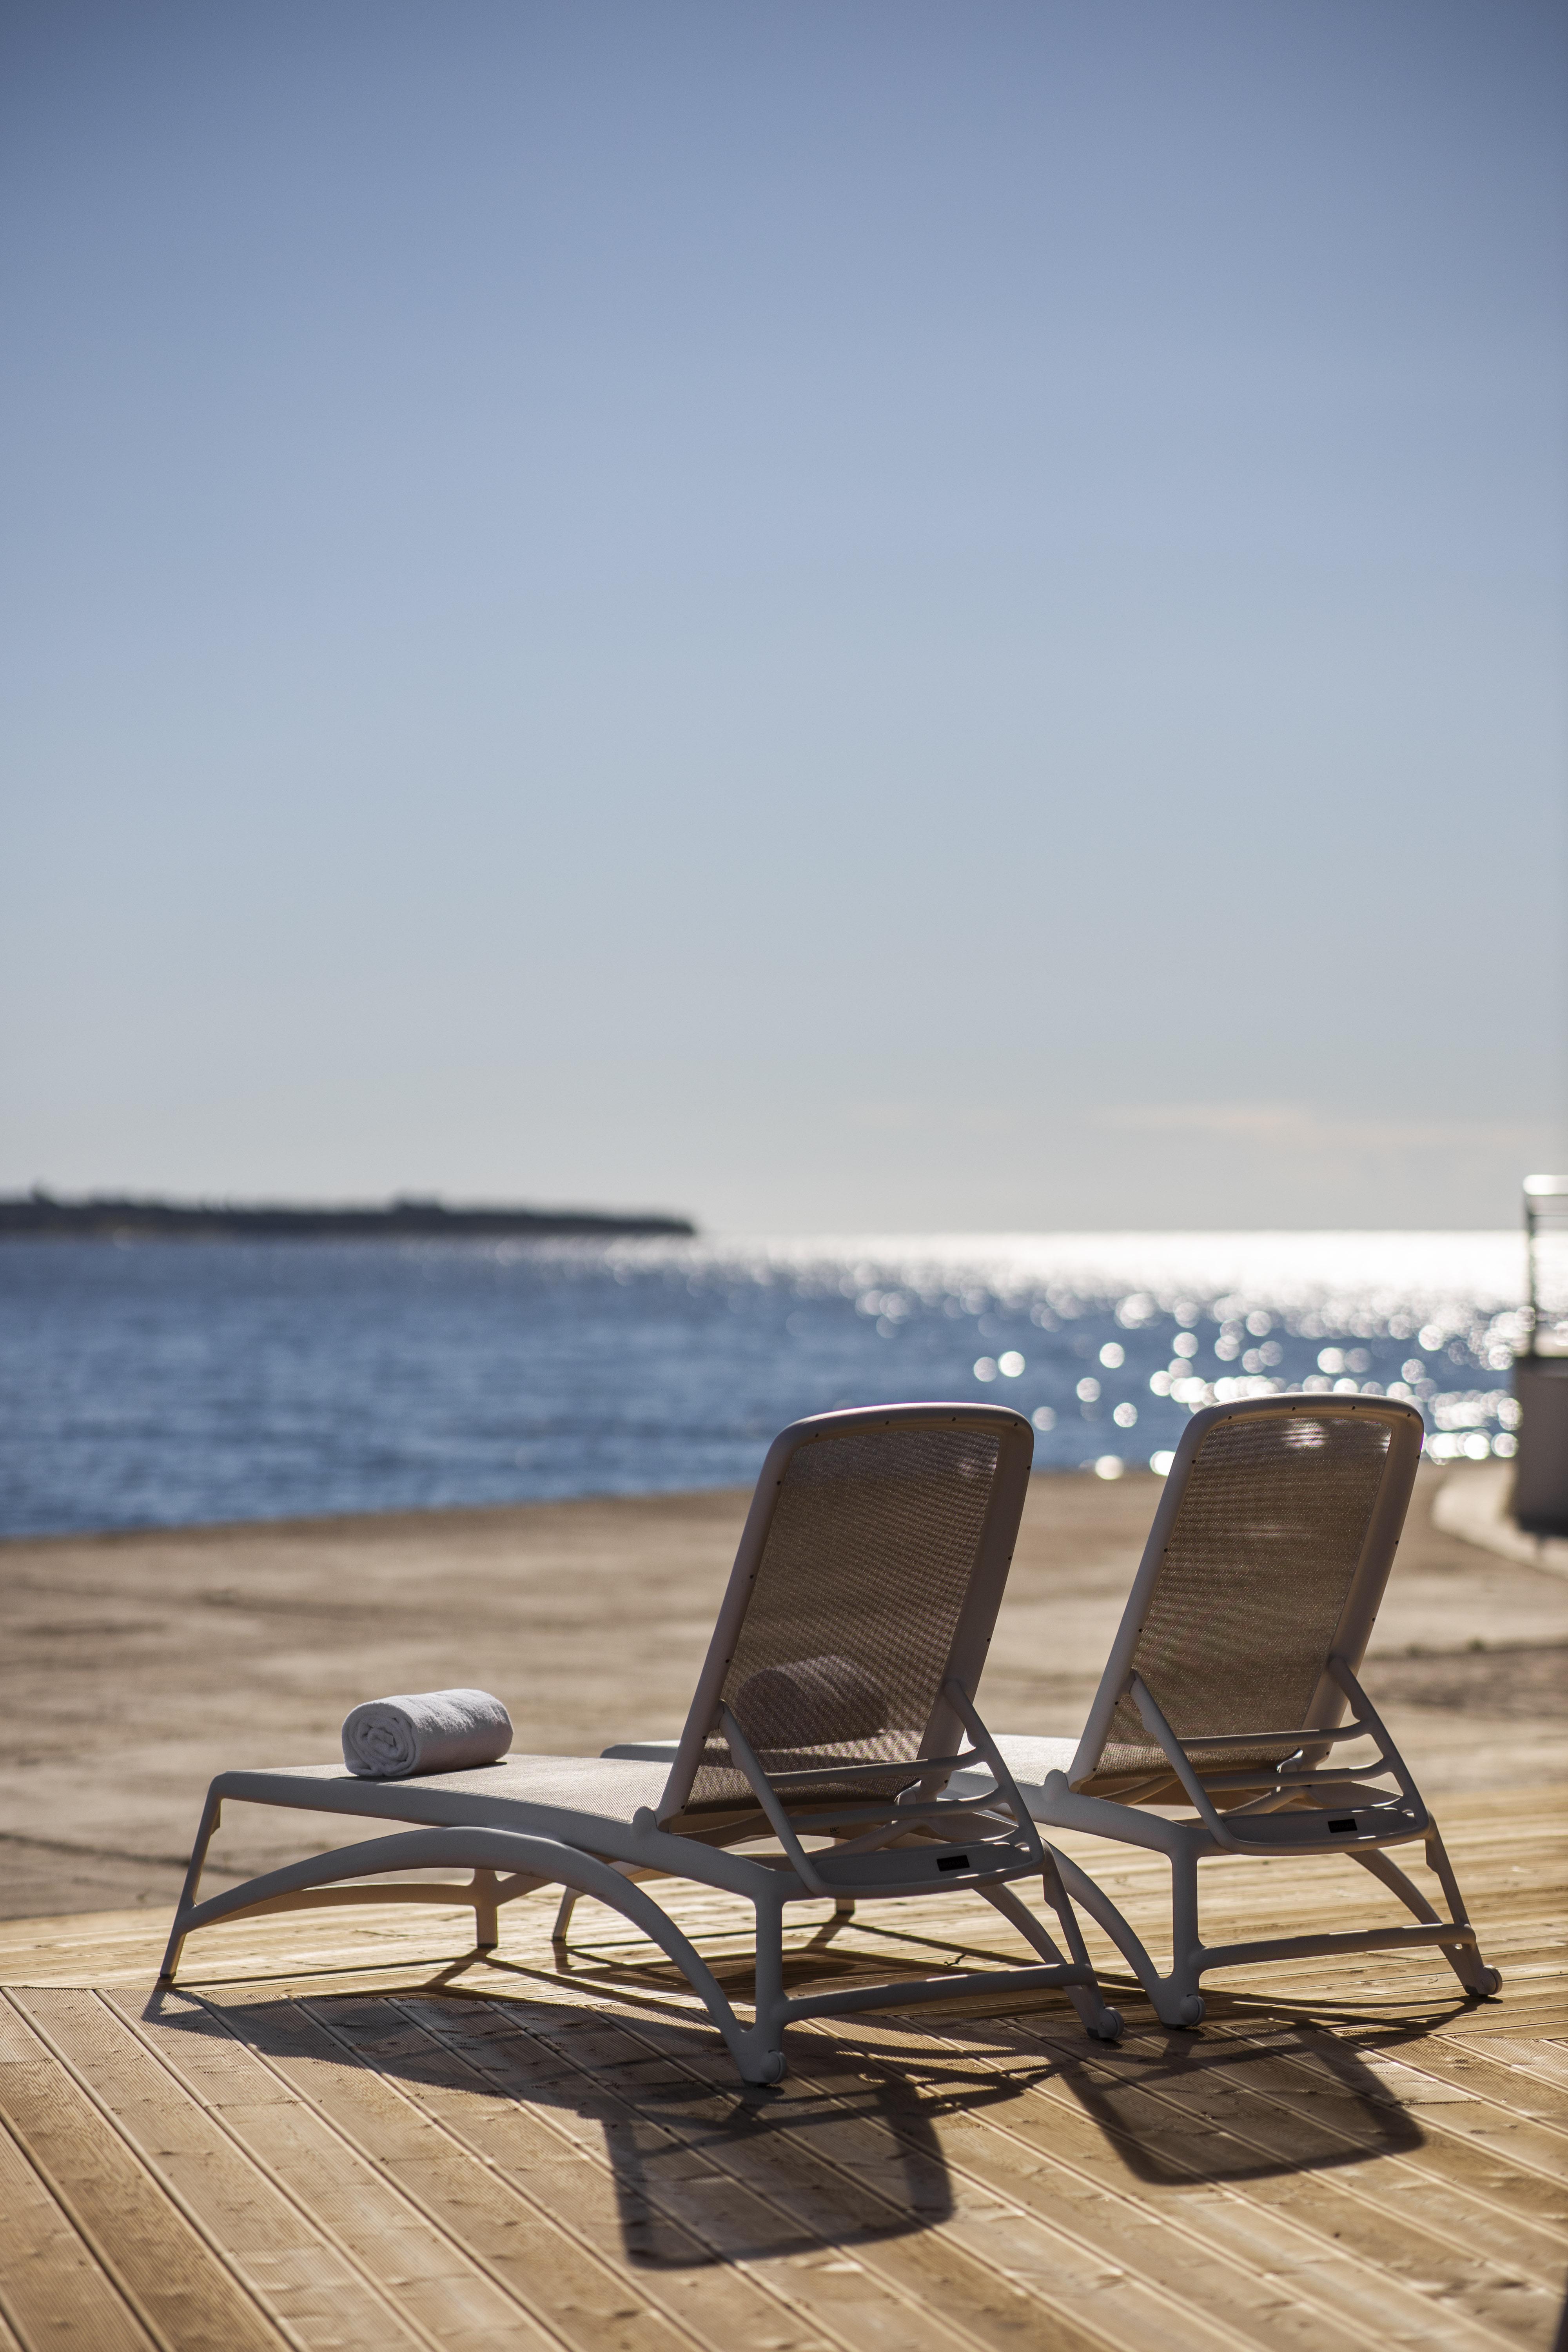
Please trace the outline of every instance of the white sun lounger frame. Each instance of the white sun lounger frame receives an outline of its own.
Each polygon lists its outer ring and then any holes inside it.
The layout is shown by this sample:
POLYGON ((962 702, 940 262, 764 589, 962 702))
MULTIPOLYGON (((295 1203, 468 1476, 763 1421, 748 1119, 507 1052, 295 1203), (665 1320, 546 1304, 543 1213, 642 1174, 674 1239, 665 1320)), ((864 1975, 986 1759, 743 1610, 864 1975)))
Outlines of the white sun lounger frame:
MULTIPOLYGON (((1027 1422, 1003 1408, 940 1403, 822 1414, 792 1425, 774 1441, 763 1466, 682 1741, 662 1750, 664 1795, 619 1820, 582 1808, 474 1790, 474 1773, 376 1781, 352 1778, 336 1767, 224 1772, 210 1785, 163 1967, 172 1980, 190 1934, 224 1920, 327 1905, 401 1902, 472 1906, 479 1949, 495 1947, 500 1906, 548 1884, 605 1902, 637 1926, 682 1971, 726 2042, 744 2081, 774 2082, 784 2074, 783 2029, 790 2021, 982 1992, 1005 1995, 1048 1987, 1065 1990, 1091 2034, 1114 2041, 1122 2021, 1104 2001, 1058 1866, 973 1704, 1026 1493, 1033 1439, 1027 1422), (768 1778, 719 1695, 762 1556, 784 1470, 795 1448, 826 1436, 918 1423, 971 1423, 999 1437, 1002 1450, 969 1593, 953 1638, 932 1727, 921 1774, 901 1797, 789 1816, 785 1780, 768 1778), (789 1903, 828 1897, 841 1909, 858 1897, 910 1897, 965 1889, 991 1902, 1040 1957, 1037 1965, 942 1973, 792 1998, 784 1990, 783 1920, 789 1903), (225 1805, 237 1801, 418 1824, 286 1865, 202 1901, 203 1865, 225 1805), (635 1880, 654 1876, 690 1880, 749 1900, 755 1916, 754 2015, 747 2026, 689 1939, 635 1880), (685 1804, 708 1738, 721 1728, 755 1800, 755 1811, 676 1832, 664 1826, 685 1804), (1061 1926, 1067 1955, 1011 1890, 1011 1883, 1037 1874, 1061 1926), (376 1874, 447 1868, 471 1871, 470 1883, 360 1884, 376 1874), (926 1842, 912 1849, 875 1850, 896 1804, 892 1835, 918 1827, 926 1842), (955 1769, 984 1783, 984 1795, 956 1800, 938 1792, 955 1769), (724 1848, 772 1833, 782 1853, 763 1858, 724 1848), (802 1839, 827 1830, 840 1840, 831 1850, 807 1850, 802 1839)), ((887 1762, 834 1769, 834 1782, 888 1778, 887 1762)), ((602 1759, 540 1760, 582 1769, 585 1794, 602 1759)))
MULTIPOLYGON (((1199 1411, 1183 1434, 1095 1699, 1071 1763, 1034 1781, 1031 1770, 1042 1742, 1000 1734, 996 1742, 1035 1820, 1047 1828, 1079 1832, 1163 1853, 1172 1867, 1172 1962, 1163 1973, 1119 1909, 1081 1867, 1061 1854, 1058 1863, 1069 1893, 1114 1940, 1164 2024, 1193 2027, 1205 2013, 1199 1983, 1206 1970, 1266 1962, 1437 1945, 1468 1993, 1487 1997, 1500 1989, 1500 1972, 1485 1964, 1441 1835, 1406 1762, 1357 1677, 1399 1540, 1422 1447, 1422 1417, 1403 1402, 1314 1396, 1251 1400, 1199 1411), (1148 1600, 1182 1501, 1184 1484, 1208 1431, 1222 1420, 1283 1412, 1318 1418, 1373 1412, 1390 1426, 1390 1460, 1316 1693, 1302 1727, 1179 1739, 1132 1665, 1148 1600), (1415 1917, 1413 1924, 1205 1946, 1199 1931, 1197 1864, 1225 1853, 1279 1858, 1343 1852, 1389 1888, 1415 1917), (1121 1796, 1089 1794, 1117 1705, 1129 1693, 1196 1818, 1175 1820, 1121 1796), (1279 1747, 1285 1738, 1297 1744, 1282 1763, 1202 1773, 1203 1748, 1279 1747), (1445 1919, 1384 1850, 1419 1838, 1448 1909, 1445 1919), (1375 1762, 1333 1769, 1333 1748, 1363 1737, 1376 1743, 1375 1762), (1245 1800, 1233 1810, 1215 1805, 1215 1796, 1245 1800)), ((950 1784, 953 1794, 984 1795, 984 1777, 967 1771, 950 1784)))

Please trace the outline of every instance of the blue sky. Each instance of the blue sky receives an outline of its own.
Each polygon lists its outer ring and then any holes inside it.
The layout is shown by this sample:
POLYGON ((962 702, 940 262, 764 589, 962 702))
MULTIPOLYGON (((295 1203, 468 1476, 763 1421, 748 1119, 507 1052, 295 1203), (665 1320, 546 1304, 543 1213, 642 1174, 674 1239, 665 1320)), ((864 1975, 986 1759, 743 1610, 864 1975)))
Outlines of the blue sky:
POLYGON ((3 1183, 337 1198, 393 1192, 677 1206, 722 1226, 827 1228, 1506 1223, 1525 1168, 1563 1161, 1567 18, 1533 0, 1093 0, 1093 5, 22 5, 0 27, 0 249, 5 286, 6 815, 3 1183))

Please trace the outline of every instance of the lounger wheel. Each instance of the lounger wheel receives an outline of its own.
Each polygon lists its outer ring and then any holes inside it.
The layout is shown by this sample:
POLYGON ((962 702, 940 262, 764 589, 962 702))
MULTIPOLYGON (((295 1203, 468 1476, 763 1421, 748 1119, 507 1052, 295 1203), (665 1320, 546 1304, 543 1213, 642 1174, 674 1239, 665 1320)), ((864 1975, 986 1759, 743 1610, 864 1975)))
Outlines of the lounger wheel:
POLYGON ((745 2070, 744 2078, 748 2084, 761 2087, 777 2084, 786 2072, 786 2060, 782 2051, 772 2055, 749 2063, 745 2070))
POLYGON ((1180 2004, 1173 2021, 1180 2029, 1193 2029, 1202 2023, 1206 2013, 1206 2007, 1204 1998, 1197 1993, 1186 1997, 1180 2004))
POLYGON ((1496 1969, 1487 1965, 1479 1970, 1474 1990, 1481 1997, 1493 1997, 1500 1991, 1502 1983, 1501 1973, 1496 1969))
POLYGON ((1124 2032, 1124 2021, 1119 2010, 1108 2006, 1102 2010, 1099 2017, 1089 2029, 1093 2039, 1110 2043, 1119 2042, 1124 2032))

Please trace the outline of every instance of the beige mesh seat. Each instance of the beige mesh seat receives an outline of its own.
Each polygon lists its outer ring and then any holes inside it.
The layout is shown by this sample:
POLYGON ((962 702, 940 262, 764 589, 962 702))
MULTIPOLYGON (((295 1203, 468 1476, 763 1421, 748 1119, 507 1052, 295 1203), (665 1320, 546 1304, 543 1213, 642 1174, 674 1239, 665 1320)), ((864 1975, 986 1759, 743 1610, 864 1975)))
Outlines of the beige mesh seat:
MULTIPOLYGON (((1208 1969, 1263 1960, 1437 1944, 1469 1993, 1495 1993, 1501 1979, 1482 1959, 1438 1831, 1405 1761, 1357 1678, 1405 1520, 1423 1438, 1420 1414, 1397 1401, 1277 1396, 1199 1412, 1184 1433, 1089 1717, 1078 1740, 997 1736, 996 1744, 1037 1823, 1106 1837, 1166 1853, 1173 1872, 1172 1958, 1163 1975, 1104 1892, 1063 1856, 1059 1868, 1071 1893, 1117 1942, 1166 2024, 1194 2025, 1205 2014, 1199 1979, 1208 1969), (1344 1852, 1384 1884, 1414 1913, 1415 1924, 1206 1948, 1198 1930, 1197 1862, 1223 1853, 1283 1857, 1344 1852), (1442 1918, 1385 1849, 1420 1838, 1448 1910, 1442 1918)), ((984 1797, 984 1776, 966 1770, 952 1790, 984 1797)))
POLYGON ((1033 1453, 1030 1424, 1008 1410, 954 1403, 836 1412, 795 1423, 776 1439, 764 1464, 682 1738, 671 1748, 598 1758, 509 1756, 494 1766, 391 1781, 358 1779, 337 1765, 226 1772, 212 1782, 164 1962, 172 1978, 191 1932, 246 1913, 341 1902, 471 1902, 480 1947, 495 1945, 500 1905, 547 1884, 564 1888, 561 1933, 574 1900, 587 1894, 624 1913, 673 1959, 700 1995, 749 2082, 783 2074, 782 2029, 792 2019, 977 1991, 1065 1988, 1090 2032, 1114 2040, 1121 2021, 1103 2001, 1058 1869, 973 1703, 1011 1559, 1033 1453), (783 1919, 788 1903, 931 1895, 947 1890, 981 1895, 1005 1915, 1039 1956, 1037 1964, 787 1997, 784 1990, 783 1919), (197 1898, 205 1854, 225 1803, 258 1803, 414 1825, 290 1864, 203 1902, 197 1898), (744 2026, 698 1952, 639 1881, 684 1877, 751 1901, 756 1923, 755 2019, 744 2026), (1058 1920, 1066 1953, 1011 1888, 1036 1874, 1058 1920), (469 1883, 366 1884, 380 1874, 447 1867, 471 1871, 469 1883), (954 1771, 975 1775, 979 1797, 946 1794, 954 1771))

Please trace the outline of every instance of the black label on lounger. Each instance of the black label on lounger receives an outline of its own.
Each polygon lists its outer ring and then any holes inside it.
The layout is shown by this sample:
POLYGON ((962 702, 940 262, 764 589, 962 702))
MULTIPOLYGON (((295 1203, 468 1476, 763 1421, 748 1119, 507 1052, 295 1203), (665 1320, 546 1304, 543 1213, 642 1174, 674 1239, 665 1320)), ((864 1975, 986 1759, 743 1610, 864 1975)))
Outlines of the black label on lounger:
POLYGON ((937 1857, 937 1869, 942 1872, 949 1872, 969 1868, 969 1856, 965 1853, 937 1857))
POLYGON ((1356 1833, 1358 1823, 1353 1816, 1347 1817, 1331 1817, 1327 1825, 1331 1834, 1356 1833))

